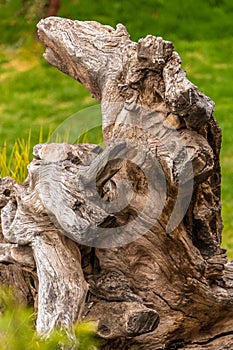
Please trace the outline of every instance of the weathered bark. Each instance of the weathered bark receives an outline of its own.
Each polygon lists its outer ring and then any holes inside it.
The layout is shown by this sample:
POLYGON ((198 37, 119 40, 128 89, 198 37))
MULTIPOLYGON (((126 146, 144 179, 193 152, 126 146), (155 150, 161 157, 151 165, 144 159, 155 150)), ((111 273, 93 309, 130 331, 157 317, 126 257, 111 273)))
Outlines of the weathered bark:
POLYGON ((233 345, 233 264, 227 261, 225 250, 220 248, 222 225, 221 217, 219 156, 221 141, 221 131, 213 115, 213 102, 190 83, 181 67, 181 61, 172 44, 159 37, 148 36, 137 43, 132 42, 124 26, 118 25, 116 29, 93 22, 83 22, 51 17, 38 23, 40 40, 47 46, 45 58, 53 65, 85 85, 94 97, 101 102, 105 149, 92 145, 45 144, 34 147, 34 159, 28 168, 29 174, 23 185, 14 184, 13 189, 1 206, 2 228, 5 241, 0 248, 1 261, 23 265, 21 254, 25 254, 25 264, 32 269, 36 265, 39 282, 37 330, 43 334, 48 334, 55 325, 70 327, 76 319, 94 319, 99 321, 98 334, 107 340, 102 349, 146 349, 150 350, 169 349, 230 349, 233 345))
MULTIPOLYGON (((37 281, 37 275, 36 275, 34 259, 30 247, 22 247, 15 244, 14 245, 7 243, 2 234, 1 224, 0 226, 0 263, 1 261, 0 270, 0 285, 13 288, 19 300, 20 301, 26 304, 33 305, 36 298, 37 293, 36 289, 37 281)), ((15 183, 14 179, 8 178, 0 179, 0 212, 3 207, 7 204, 12 194, 15 183)), ((1 216, 0 218, 0 224, 1 222, 1 216)))

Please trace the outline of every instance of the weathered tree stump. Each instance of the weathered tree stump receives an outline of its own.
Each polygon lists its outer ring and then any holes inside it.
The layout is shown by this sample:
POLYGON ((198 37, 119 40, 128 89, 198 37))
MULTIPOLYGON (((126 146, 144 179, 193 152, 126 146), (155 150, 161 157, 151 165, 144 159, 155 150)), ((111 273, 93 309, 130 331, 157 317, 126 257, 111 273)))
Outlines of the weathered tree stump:
MULTIPOLYGON (((3 238, 0 248, 0 261, 26 270, 23 282, 19 281, 26 296, 38 294, 37 331, 46 335, 56 326, 69 328, 76 319, 98 320, 98 335, 107 340, 102 349, 145 349, 149 350, 170 349, 220 350, 233 348, 233 264, 227 261, 225 250, 220 248, 222 225, 221 217, 219 156, 221 141, 221 131, 213 115, 213 102, 190 83, 181 67, 181 60, 171 43, 159 37, 149 36, 136 42, 131 41, 125 27, 119 23, 116 29, 93 22, 83 22, 51 17, 38 22, 39 36, 46 47, 45 57, 48 62, 85 85, 94 97, 101 102, 105 149, 89 144, 71 145, 54 143, 34 146, 34 159, 28 167, 28 177, 21 186, 8 179, 1 179, 0 186, 1 219, 3 238), (28 279, 31 275, 37 282, 29 287, 28 279)), ((7 281, 12 284, 18 283, 15 277, 7 281)))

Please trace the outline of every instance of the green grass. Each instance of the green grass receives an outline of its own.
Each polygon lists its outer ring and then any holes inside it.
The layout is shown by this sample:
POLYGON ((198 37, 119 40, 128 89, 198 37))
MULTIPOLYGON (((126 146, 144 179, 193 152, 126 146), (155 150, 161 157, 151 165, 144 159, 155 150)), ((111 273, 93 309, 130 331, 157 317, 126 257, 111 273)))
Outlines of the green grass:
POLYGON ((27 140, 23 139, 17 139, 11 150, 10 155, 8 151, 6 141, 2 148, 0 154, 0 176, 5 177, 9 176, 16 180, 18 183, 22 183, 26 179, 27 175, 27 165, 29 164, 30 160, 31 151, 30 134, 27 140))
MULTIPOLYGON (((223 236, 223 246, 228 248, 228 256, 233 259, 233 220, 232 216, 233 202, 233 159, 231 149, 233 130, 233 101, 232 97, 233 73, 233 47, 232 43, 233 35, 232 15, 233 11, 233 0, 144 0, 133 2, 129 0, 113 0, 109 2, 105 0, 63 0, 59 15, 81 20, 95 20, 114 26, 119 22, 125 24, 134 41, 148 34, 158 35, 174 42, 175 48, 183 58, 183 66, 190 80, 215 101, 215 115, 223 131, 223 139, 221 156, 222 166, 222 194, 224 227, 223 236)), ((21 10, 21 0, 0 0, 0 147, 6 141, 10 152, 17 138, 27 138, 31 129, 31 145, 38 143, 39 131, 42 125, 45 134, 54 129, 63 121, 70 116, 86 107, 96 104, 88 92, 83 86, 46 63, 42 56, 44 48, 35 39, 35 26, 37 19, 32 9, 24 14, 21 10)))
POLYGON ((25 49, 10 50, 4 46, 0 58, 1 71, 0 80, 0 103, 1 120, 0 129, 1 140, 7 140, 9 144, 13 144, 15 139, 19 137, 27 138, 28 132, 30 128, 32 132, 32 143, 37 142, 41 125, 45 131, 52 130, 65 119, 79 110, 96 103, 84 87, 46 63, 42 58, 43 48, 37 42, 34 47, 35 52, 26 51, 25 49))
POLYGON ((36 334, 34 326, 35 320, 35 315, 32 309, 20 303, 14 295, 11 290, 5 289, 0 289, 0 309, 1 313, 0 322, 0 350, 49 350, 62 349, 91 350, 98 349, 103 342, 98 338, 96 336, 97 324, 93 322, 77 323, 74 326, 74 333, 70 338, 65 330, 55 330, 45 339, 41 338, 36 334))

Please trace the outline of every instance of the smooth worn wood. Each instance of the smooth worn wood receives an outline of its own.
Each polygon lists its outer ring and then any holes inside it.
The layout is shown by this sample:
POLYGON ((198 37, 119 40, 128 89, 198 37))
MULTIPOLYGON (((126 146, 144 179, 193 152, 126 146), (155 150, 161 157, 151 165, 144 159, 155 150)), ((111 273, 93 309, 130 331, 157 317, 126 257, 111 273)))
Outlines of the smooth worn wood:
POLYGON ((221 246, 222 223, 220 194, 221 178, 219 159, 221 140, 221 131, 213 115, 214 102, 189 81, 181 67, 181 61, 171 42, 150 35, 136 42, 132 42, 124 26, 120 24, 114 29, 96 22, 83 22, 54 17, 40 20, 38 27, 39 37, 46 47, 45 57, 48 62, 85 85, 90 92, 101 104, 105 150, 93 144, 72 145, 53 143, 34 146, 34 159, 28 167, 28 177, 21 186, 12 182, 9 189, 8 180, 2 179, 0 196, 2 229, 4 240, 0 248, 0 262, 26 266, 32 273, 36 268, 38 279, 38 310, 37 331, 47 336, 55 326, 70 328, 75 319, 98 320, 98 335, 106 340, 101 349, 107 350, 122 349, 142 350, 178 349, 219 350, 231 348, 233 329, 233 268, 221 246))

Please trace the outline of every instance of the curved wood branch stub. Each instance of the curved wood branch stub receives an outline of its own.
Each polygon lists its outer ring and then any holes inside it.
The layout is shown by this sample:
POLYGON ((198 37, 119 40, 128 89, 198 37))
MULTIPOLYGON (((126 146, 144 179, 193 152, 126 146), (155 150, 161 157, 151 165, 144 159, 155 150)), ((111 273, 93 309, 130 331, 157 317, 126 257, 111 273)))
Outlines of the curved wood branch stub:
POLYGON ((59 232, 47 232, 46 236, 37 236, 32 245, 36 263, 39 282, 38 310, 37 323, 37 331, 43 335, 48 334, 56 327, 61 327, 69 329, 77 319, 81 319, 81 317, 84 307, 88 286, 84 279, 79 259, 80 259, 76 245, 72 251, 66 244, 59 232))

